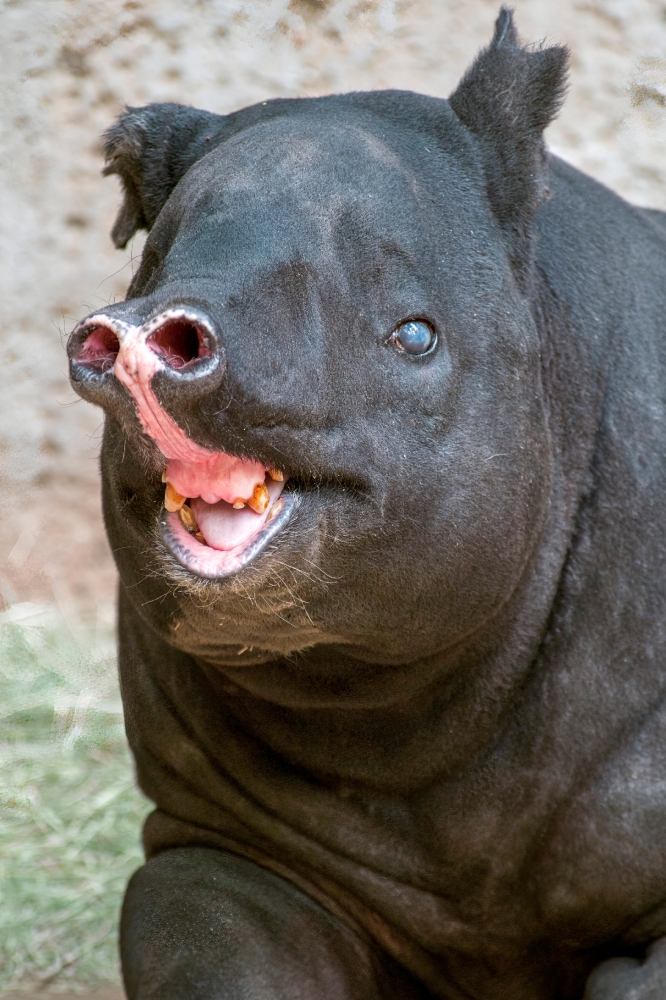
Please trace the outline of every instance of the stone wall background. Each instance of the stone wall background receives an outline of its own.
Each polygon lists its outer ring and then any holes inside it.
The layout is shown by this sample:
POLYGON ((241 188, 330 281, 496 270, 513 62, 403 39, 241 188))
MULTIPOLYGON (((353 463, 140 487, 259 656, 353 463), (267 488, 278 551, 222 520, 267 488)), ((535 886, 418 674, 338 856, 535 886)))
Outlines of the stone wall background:
MULTIPOLYGON (((102 179, 98 136, 124 105, 175 100, 223 113, 266 98, 397 86, 446 97, 480 46, 488 42, 500 0, 154 0, 5 0, 0 5, 0 359, 0 591, 7 605, 25 601, 55 603, 66 618, 105 628, 112 617, 115 575, 100 521, 97 464, 102 414, 76 397, 68 387, 63 343, 76 320, 91 309, 122 297, 143 241, 138 236, 126 253, 113 250, 108 235, 118 203, 117 179, 102 179)), ((553 150, 638 204, 666 208, 666 0, 515 0, 518 27, 525 40, 566 42, 572 49, 571 89, 563 113, 547 134, 553 150)))

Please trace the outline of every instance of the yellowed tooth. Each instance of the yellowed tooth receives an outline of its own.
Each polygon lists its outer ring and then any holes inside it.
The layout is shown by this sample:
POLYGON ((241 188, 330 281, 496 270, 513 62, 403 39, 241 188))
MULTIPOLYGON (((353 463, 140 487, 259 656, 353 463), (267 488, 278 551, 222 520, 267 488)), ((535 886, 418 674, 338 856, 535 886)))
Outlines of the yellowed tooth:
POLYGON ((201 532, 202 531, 199 531, 195 532, 194 537, 200 542, 205 545, 207 545, 205 538, 201 532))
POLYGON ((257 483, 253 491, 252 497, 248 499, 247 503, 257 514, 263 514, 269 505, 270 499, 265 483, 257 483))
POLYGON ((284 479, 284 475, 280 470, 273 468, 268 468, 268 474, 273 481, 282 482, 284 479))
POLYGON ((167 477, 166 468, 162 473, 161 479, 162 483, 166 483, 167 481, 167 477))
POLYGON ((178 510, 179 517, 185 528, 194 532, 198 531, 198 525, 191 509, 186 503, 178 510))
POLYGON ((240 498, 237 498, 233 503, 232 505, 234 509, 241 509, 245 507, 245 501, 240 498))
POLYGON ((269 522, 280 513, 284 506, 284 498, 280 497, 273 505, 268 513, 266 521, 269 522))
POLYGON ((172 485, 171 483, 167 482, 165 492, 164 505, 169 512, 175 512, 180 510, 187 498, 178 493, 172 485))

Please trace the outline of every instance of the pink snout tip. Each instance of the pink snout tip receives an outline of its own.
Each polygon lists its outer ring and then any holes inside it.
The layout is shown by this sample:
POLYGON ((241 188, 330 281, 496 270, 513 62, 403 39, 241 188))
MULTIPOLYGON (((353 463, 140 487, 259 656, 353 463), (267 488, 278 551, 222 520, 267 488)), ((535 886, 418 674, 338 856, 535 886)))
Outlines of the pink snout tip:
POLYGON ((93 318, 70 356, 75 362, 105 371, 112 369, 127 340, 132 341, 134 350, 149 350, 171 369, 182 370, 194 361, 212 356, 202 324, 186 316, 176 314, 161 316, 140 327, 129 327, 123 323, 105 323, 103 316, 93 318))

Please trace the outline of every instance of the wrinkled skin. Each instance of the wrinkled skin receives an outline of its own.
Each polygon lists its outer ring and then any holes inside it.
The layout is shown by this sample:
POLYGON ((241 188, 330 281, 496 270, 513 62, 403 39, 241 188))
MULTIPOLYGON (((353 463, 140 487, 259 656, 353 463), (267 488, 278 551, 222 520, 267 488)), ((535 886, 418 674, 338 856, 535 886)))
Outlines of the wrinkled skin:
POLYGON ((565 52, 520 50, 509 15, 501 12, 493 41, 448 102, 395 92, 269 103, 223 118, 170 105, 129 111, 109 135, 110 170, 121 174, 127 197, 113 235, 120 245, 141 225, 152 230, 127 300, 103 311, 109 322, 141 325, 171 308, 187 307, 205 316, 216 341, 216 371, 190 381, 159 371, 151 383, 160 405, 196 444, 283 469, 294 508, 286 524, 243 570, 218 580, 204 580, 181 566, 161 535, 164 456, 141 428, 133 398, 112 373, 94 374, 76 361, 90 326, 77 328, 70 345, 74 386, 106 411, 102 463, 105 522, 120 572, 120 667, 127 726, 141 786, 157 805, 144 831, 148 861, 130 883, 123 913, 120 948, 129 1000, 424 997, 541 1000, 646 1000, 666 995, 666 820, 664 715, 666 466, 666 227, 660 214, 640 211, 543 151, 541 132, 561 100, 565 52), (401 321, 424 318, 437 333, 437 348, 420 358, 400 352, 390 337, 401 321))

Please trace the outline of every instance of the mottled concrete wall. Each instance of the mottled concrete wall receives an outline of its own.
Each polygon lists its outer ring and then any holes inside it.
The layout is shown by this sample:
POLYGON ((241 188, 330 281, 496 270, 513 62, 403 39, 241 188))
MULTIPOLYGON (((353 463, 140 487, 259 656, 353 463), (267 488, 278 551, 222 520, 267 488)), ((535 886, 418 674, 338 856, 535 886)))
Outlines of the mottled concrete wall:
MULTIPOLYGON (((2 250, 0 329, 0 489, 3 500, 0 524, 0 588, 6 601, 54 600, 69 611, 106 616, 113 597, 113 570, 100 522, 97 476, 100 412, 75 398, 67 386, 63 340, 77 318, 96 306, 122 297, 143 240, 136 238, 128 253, 112 250, 108 235, 118 200, 117 181, 101 179, 98 136, 124 104, 179 100, 222 113, 271 96, 315 95, 335 91, 399 86, 445 97, 478 48, 489 39, 499 0, 166 0, 6 0, 0 7, 0 126, 0 239, 2 250)), ((567 41, 573 54, 570 96, 559 121, 549 130, 549 141, 556 151, 638 204, 666 207, 666 2, 662 0, 516 0, 518 25, 525 39, 567 41)))

